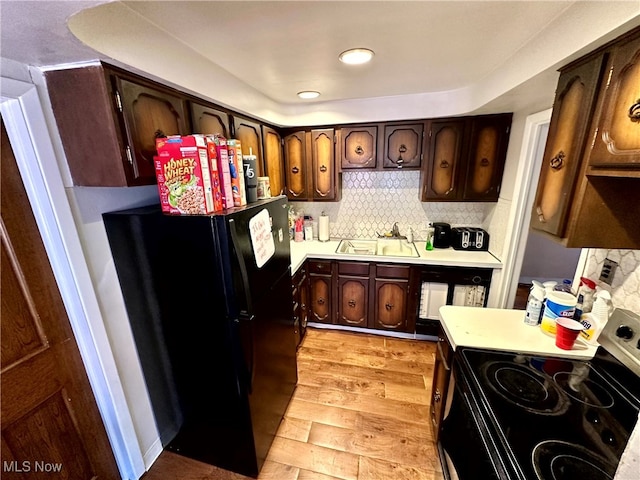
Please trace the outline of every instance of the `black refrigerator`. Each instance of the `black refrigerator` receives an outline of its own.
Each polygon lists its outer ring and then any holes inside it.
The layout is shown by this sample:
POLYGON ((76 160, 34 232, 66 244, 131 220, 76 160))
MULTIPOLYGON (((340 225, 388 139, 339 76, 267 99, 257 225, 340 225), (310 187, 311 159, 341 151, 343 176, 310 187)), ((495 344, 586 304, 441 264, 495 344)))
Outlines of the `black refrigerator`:
POLYGON ((171 216, 162 214, 158 205, 102 214, 137 349, 163 446, 170 451, 252 477, 257 477, 297 383, 296 340, 292 310, 292 296, 287 198, 281 196, 207 216, 171 216))

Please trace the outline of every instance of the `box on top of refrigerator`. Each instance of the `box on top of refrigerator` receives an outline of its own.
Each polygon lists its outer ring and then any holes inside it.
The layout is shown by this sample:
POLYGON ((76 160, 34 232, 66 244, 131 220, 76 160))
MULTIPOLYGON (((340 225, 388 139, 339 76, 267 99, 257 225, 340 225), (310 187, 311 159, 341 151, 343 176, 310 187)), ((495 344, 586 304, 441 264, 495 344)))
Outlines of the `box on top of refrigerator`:
POLYGON ((206 135, 207 145, 207 150, 209 154, 209 161, 214 162, 212 155, 215 155, 215 161, 217 165, 217 169, 222 197, 223 208, 225 209, 234 207, 233 194, 232 190, 227 141, 225 137, 217 134, 215 135, 206 135))
POLYGON ((233 197, 235 206, 242 206, 247 204, 244 177, 243 158, 241 145, 241 141, 237 139, 227 139, 232 190, 233 197))
POLYGON ((205 140, 196 136, 184 136, 176 135, 156 139, 157 154, 154 158, 155 168, 162 210, 165 213, 177 215, 204 214, 214 213, 214 205, 211 187, 211 178, 205 140))

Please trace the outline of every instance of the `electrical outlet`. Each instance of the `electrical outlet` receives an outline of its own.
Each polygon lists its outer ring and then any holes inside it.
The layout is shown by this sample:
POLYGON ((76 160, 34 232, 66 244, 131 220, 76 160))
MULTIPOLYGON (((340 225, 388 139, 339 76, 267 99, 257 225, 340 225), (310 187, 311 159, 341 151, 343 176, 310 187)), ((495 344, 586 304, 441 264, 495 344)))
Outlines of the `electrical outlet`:
POLYGON ((612 260, 605 258, 602 269, 600 275, 599 280, 609 285, 611 285, 618 263, 612 260))

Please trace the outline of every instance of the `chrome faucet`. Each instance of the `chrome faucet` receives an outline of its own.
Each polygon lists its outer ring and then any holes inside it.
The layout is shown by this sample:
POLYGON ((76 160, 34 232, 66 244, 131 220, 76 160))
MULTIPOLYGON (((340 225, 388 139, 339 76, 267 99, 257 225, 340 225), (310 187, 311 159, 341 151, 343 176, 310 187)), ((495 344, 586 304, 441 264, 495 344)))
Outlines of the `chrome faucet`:
POLYGON ((392 237, 397 238, 401 237, 400 236, 398 225, 398 224, 399 223, 395 222, 392 227, 391 231, 392 237))

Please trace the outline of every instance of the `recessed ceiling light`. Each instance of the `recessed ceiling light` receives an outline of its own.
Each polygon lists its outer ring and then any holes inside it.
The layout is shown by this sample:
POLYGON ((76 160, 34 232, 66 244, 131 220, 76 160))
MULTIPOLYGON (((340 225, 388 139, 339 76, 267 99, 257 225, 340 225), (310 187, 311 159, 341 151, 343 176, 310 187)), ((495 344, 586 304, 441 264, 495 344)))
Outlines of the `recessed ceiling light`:
POLYGON ((364 48, 353 48, 355 49, 350 49, 343 52, 339 55, 339 60, 346 64, 354 65, 366 63, 370 61, 374 55, 374 53, 372 50, 364 48))
POLYGON ((320 92, 316 91, 302 91, 297 93, 297 96, 302 99, 312 99, 316 98, 320 96, 320 92))

